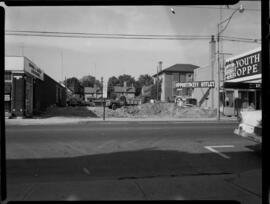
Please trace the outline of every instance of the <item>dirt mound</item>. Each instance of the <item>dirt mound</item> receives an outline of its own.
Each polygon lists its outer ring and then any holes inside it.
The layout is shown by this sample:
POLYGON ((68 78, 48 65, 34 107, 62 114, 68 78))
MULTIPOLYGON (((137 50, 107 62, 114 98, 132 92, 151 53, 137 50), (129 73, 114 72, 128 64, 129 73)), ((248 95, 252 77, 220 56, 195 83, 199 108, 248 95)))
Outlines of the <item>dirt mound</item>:
MULTIPOLYGON (((155 103, 153 104, 149 103, 145 103, 147 104, 143 104, 136 106, 128 106, 119 108, 115 110, 110 109, 106 108, 105 113, 105 117, 112 117, 121 118, 125 117, 130 118, 147 118, 152 117, 150 118, 160 117, 183 118, 208 118, 215 117, 216 113, 216 111, 211 109, 206 109, 198 107, 180 107, 176 105, 173 103, 155 103)), ((89 107, 90 110, 99 117, 103 117, 103 108, 101 107, 89 107)))

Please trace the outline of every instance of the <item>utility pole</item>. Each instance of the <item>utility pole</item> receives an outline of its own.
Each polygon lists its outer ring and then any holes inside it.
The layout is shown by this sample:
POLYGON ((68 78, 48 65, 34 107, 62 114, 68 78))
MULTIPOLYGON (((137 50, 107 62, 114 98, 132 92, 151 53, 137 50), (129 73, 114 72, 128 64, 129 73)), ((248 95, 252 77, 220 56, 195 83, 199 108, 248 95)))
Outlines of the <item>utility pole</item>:
POLYGON ((104 88, 104 84, 103 77, 101 77, 101 81, 102 91, 102 98, 103 112, 103 120, 105 120, 105 98, 103 97, 104 93, 103 95, 104 88))
POLYGON ((159 89, 159 84, 158 71, 158 65, 157 68, 157 72, 156 83, 157 95, 156 99, 158 102, 158 96, 159 92, 158 87, 159 89))
MULTIPOLYGON (((220 34, 225 31, 231 20, 235 13, 238 11, 241 13, 244 12, 244 9, 242 5, 240 5, 240 7, 233 12, 228 18, 224 20, 219 23, 218 23, 217 27, 218 31, 217 36, 217 54, 218 62, 217 67, 218 71, 217 82, 217 91, 218 95, 217 100, 217 120, 220 120, 220 99, 219 95, 220 89, 220 34), (222 24, 225 23, 226 21, 226 25, 221 29, 220 30, 222 24)), ((220 19, 222 14, 220 9, 220 19)))

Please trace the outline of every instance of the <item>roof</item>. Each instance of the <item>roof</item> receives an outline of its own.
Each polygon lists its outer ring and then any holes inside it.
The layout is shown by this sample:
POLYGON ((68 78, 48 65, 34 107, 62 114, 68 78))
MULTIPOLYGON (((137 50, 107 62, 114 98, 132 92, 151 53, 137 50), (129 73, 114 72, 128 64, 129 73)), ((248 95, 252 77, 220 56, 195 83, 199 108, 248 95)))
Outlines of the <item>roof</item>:
POLYGON ((128 87, 114 86, 114 92, 119 93, 135 93, 135 88, 133 87, 128 87))
POLYGON ((174 65, 162 70, 158 73, 153 75, 153 77, 154 77, 163 73, 166 72, 166 73, 171 72, 194 72, 194 69, 196 69, 200 67, 195 65, 189 64, 176 64, 174 65))
POLYGON ((96 87, 84 87, 84 93, 87 94, 92 94, 96 93, 101 92, 100 88, 96 87))

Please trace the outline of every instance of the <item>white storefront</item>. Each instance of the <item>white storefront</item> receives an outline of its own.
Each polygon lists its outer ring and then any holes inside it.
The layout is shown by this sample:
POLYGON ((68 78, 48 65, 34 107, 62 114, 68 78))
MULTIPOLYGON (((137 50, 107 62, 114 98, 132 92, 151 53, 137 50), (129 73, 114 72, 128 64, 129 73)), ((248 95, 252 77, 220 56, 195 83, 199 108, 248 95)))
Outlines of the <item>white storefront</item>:
POLYGON ((223 89, 224 87, 223 100, 223 109, 224 115, 237 115, 239 109, 244 109, 252 107, 255 109, 261 109, 261 62, 261 48, 257 48, 248 52, 229 58, 225 61, 224 74, 224 82, 223 89))

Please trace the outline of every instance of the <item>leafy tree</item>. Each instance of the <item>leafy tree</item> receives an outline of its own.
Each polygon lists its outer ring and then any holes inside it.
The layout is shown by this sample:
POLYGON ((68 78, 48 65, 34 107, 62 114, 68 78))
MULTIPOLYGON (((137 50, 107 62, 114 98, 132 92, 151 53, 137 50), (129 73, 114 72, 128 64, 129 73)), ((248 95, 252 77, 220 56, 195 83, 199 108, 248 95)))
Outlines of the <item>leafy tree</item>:
POLYGON ((150 86, 150 85, 154 84, 154 80, 153 79, 150 75, 146 74, 145 75, 141 75, 139 76, 137 81, 136 82, 135 86, 136 90, 135 95, 137 96, 141 94, 142 87, 146 86, 150 86))
POLYGON ((120 85, 120 82, 118 78, 114 76, 113 76, 109 78, 108 82, 108 86, 111 87, 115 86, 120 85))
POLYGON ((81 83, 83 87, 94 87, 95 84, 97 87, 101 87, 101 82, 94 77, 95 76, 88 75, 87 76, 83 76, 80 80, 81 83))
POLYGON ((122 74, 124 75, 120 75, 118 78, 120 86, 123 86, 125 81, 126 83, 127 81, 127 86, 130 86, 135 85, 135 78, 130 75, 122 74))
POLYGON ((141 86, 139 87, 148 86, 154 84, 154 80, 150 75, 146 74, 144 75, 140 75, 137 81, 139 82, 137 83, 141 86))
POLYGON ((83 93, 83 91, 81 87, 80 81, 75 77, 71 77, 71 78, 66 79, 66 85, 73 93, 74 94, 78 94, 82 95, 83 93))

